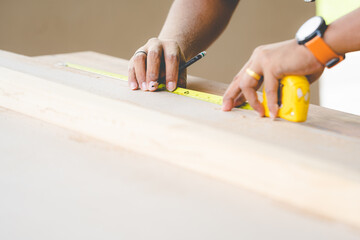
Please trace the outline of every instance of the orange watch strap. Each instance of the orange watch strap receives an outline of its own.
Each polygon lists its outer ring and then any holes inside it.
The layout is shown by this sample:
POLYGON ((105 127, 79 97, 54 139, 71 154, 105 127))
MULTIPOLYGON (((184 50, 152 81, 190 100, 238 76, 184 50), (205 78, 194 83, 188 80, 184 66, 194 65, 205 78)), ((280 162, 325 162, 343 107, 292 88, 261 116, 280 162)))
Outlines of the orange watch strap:
POLYGON ((343 56, 336 54, 320 36, 317 36, 305 43, 305 46, 311 51, 318 61, 325 65, 331 60, 338 57, 339 61, 338 62, 342 61, 344 58, 343 56))

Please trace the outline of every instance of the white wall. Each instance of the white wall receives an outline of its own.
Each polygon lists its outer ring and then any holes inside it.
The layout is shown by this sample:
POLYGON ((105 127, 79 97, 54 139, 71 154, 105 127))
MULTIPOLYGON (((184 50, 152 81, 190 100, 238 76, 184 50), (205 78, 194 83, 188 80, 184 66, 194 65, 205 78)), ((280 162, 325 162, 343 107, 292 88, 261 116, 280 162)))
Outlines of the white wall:
POLYGON ((325 71, 320 80, 320 105, 325 107, 342 111, 358 115, 360 115, 360 52, 355 52, 353 53, 346 54, 346 59, 333 68, 325 70, 325 71))

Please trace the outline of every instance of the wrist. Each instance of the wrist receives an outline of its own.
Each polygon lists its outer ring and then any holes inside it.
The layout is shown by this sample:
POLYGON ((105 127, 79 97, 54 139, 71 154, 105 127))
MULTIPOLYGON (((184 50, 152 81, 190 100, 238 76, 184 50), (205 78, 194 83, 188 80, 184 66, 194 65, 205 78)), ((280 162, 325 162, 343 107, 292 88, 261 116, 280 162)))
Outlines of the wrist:
POLYGON ((292 43, 294 46, 294 53, 302 57, 302 58, 305 62, 310 63, 316 66, 316 67, 324 65, 314 56, 314 54, 304 45, 298 44, 297 40, 293 38, 292 43))
POLYGON ((339 55, 345 55, 347 52, 342 45, 344 44, 342 43, 339 44, 339 34, 336 33, 336 27, 331 24, 330 24, 324 34, 323 38, 324 40, 335 53, 339 55))
POLYGON ((335 41, 332 32, 334 31, 330 29, 330 34, 327 34, 327 39, 324 38, 327 31, 328 27, 322 17, 317 16, 311 18, 307 21, 301 26, 296 34, 296 38, 299 44, 307 47, 310 51, 320 63, 328 68, 330 68, 334 66, 340 62, 345 58, 344 54, 339 54, 339 49, 335 47, 335 51, 331 43, 338 43, 335 41))

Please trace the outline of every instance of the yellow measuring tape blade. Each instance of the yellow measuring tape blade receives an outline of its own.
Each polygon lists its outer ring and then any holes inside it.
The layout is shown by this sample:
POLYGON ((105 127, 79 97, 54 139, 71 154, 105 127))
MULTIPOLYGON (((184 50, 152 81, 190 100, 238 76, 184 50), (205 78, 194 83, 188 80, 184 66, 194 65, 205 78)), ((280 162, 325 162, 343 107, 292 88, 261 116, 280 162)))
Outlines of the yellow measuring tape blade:
MULTIPOLYGON (((169 91, 166 90, 165 84, 160 84, 158 87, 159 90, 164 90, 168 92, 180 95, 189 97, 208 102, 220 105, 222 105, 223 99, 223 97, 218 95, 212 94, 207 93, 199 91, 183 88, 177 87, 173 92, 169 91)), ((76 64, 70 63, 65 63, 65 66, 71 68, 87 72, 98 74, 104 76, 111 77, 119 80, 128 81, 128 77, 124 75, 113 73, 84 66, 76 64)), ((253 110, 253 108, 247 103, 245 103, 238 107, 239 108, 253 110)))

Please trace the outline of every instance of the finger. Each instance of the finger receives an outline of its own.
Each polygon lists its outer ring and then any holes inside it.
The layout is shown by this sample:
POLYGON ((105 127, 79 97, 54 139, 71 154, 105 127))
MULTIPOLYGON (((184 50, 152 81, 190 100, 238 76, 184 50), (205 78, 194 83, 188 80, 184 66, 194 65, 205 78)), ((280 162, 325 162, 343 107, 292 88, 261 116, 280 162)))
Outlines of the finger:
POLYGON ((250 63, 250 61, 248 61, 244 66, 241 71, 237 74, 223 96, 223 105, 222 110, 225 111, 229 111, 236 106, 240 106, 243 102, 241 101, 245 101, 243 94, 241 92, 240 83, 241 79, 241 75, 243 74, 244 69, 248 67, 250 63))
POLYGON ((246 100, 245 95, 244 97, 243 93, 240 93, 238 97, 234 100, 234 107, 236 107, 242 105, 246 100))
POLYGON ((231 110, 235 105, 235 98, 236 100, 239 96, 241 92, 241 90, 239 84, 240 78, 239 74, 238 74, 231 83, 225 93, 223 97, 223 101, 222 110, 225 111, 231 111, 231 110))
POLYGON ((270 73, 265 73, 264 77, 266 98, 267 98, 267 104, 269 109, 270 115, 271 118, 274 119, 277 117, 279 107, 278 104, 278 90, 279 82, 275 76, 274 78, 274 75, 270 73))
MULTIPOLYGON (((184 88, 186 88, 187 84, 187 69, 183 69, 179 74, 178 79, 177 86, 184 88)), ((186 60, 184 55, 180 48, 179 47, 180 55, 180 64, 179 64, 180 66, 186 63, 186 60)))
POLYGON ((180 55, 179 57, 180 50, 176 42, 168 42, 164 47, 164 58, 165 62, 166 80, 166 86, 169 91, 172 91, 176 89, 178 79, 179 71, 180 55))
POLYGON ((186 88, 187 84, 187 69, 183 69, 178 78, 177 86, 184 88, 186 88))
POLYGON ((243 89, 242 87, 242 91, 245 97, 250 105, 254 110, 258 112, 259 116, 262 117, 264 116, 264 108, 260 101, 259 102, 258 97, 255 89, 253 88, 248 88, 244 87, 243 89))
MULTIPOLYGON (((265 112, 263 106, 259 100, 256 91, 261 85, 262 81, 262 77, 260 80, 255 79, 254 77, 249 75, 246 71, 247 68, 243 68, 242 72, 242 76, 243 78, 240 84, 240 87, 245 98, 255 111, 257 111, 260 117, 263 117, 265 112)), ((260 67, 253 62, 247 67, 256 73, 261 76, 262 75, 262 71, 260 67)))
POLYGON ((135 73, 137 82, 139 87, 144 91, 148 90, 147 89, 146 80, 146 62, 147 56, 146 54, 142 52, 138 52, 133 56, 134 68, 135 73))
POLYGON ((138 84, 136 78, 135 71, 133 65, 133 64, 134 63, 130 62, 128 70, 128 83, 129 87, 133 90, 136 90, 138 88, 138 84))
POLYGON ((161 42, 157 42, 149 48, 147 59, 146 81, 148 90, 155 91, 159 85, 157 81, 159 77, 160 69, 162 58, 162 47, 160 43, 161 42))

